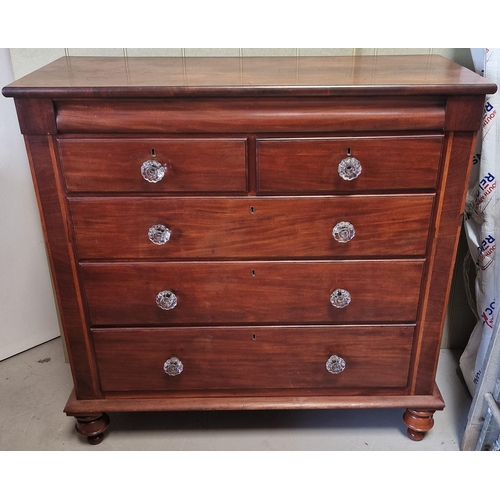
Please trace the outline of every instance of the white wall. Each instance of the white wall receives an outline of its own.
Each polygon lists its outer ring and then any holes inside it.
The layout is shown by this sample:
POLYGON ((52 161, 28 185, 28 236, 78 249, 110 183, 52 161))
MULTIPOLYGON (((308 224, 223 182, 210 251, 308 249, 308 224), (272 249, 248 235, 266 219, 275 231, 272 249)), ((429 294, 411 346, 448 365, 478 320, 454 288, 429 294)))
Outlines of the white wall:
MULTIPOLYGON (((0 360, 56 337, 61 334, 49 272, 41 225, 24 143, 18 124, 13 100, 0 96, 0 360)), ((14 80, 9 49, 0 48, 0 88, 14 80)))
POLYGON ((10 49, 14 74, 17 79, 37 69, 62 56, 100 56, 133 57, 161 56, 174 57, 212 56, 223 57, 228 56, 237 57, 260 56, 349 56, 372 55, 409 54, 439 54, 473 70, 472 56, 469 48, 319 48, 259 48, 255 49, 249 48, 13 48, 10 49))

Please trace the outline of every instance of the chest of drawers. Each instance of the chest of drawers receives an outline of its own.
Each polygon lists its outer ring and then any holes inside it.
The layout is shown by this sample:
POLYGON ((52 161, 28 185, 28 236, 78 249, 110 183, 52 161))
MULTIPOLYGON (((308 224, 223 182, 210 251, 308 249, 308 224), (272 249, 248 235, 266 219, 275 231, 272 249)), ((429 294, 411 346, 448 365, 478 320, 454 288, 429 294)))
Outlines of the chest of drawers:
POLYGON ((433 424, 433 413, 445 407, 434 380, 471 159, 486 94, 496 91, 495 85, 438 55, 342 58, 62 58, 2 89, 5 96, 14 98, 31 165, 74 384, 65 412, 77 419, 77 431, 94 444, 100 442, 112 412, 239 409, 402 408, 410 439, 421 440, 433 424))

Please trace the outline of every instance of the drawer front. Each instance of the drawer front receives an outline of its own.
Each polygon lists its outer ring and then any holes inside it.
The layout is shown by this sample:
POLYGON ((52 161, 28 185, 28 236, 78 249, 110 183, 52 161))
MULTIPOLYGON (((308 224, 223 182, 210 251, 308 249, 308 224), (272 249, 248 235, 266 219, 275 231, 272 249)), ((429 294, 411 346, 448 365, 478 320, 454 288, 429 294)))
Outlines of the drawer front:
MULTIPOLYGON (((445 108, 446 102, 444 97, 399 97, 376 99, 372 96, 340 97, 328 96, 329 91, 324 89, 323 99, 316 97, 285 97, 281 96, 263 97, 268 85, 263 81, 256 81, 253 75, 248 83, 263 83, 258 92, 262 98, 240 97, 234 95, 230 98, 214 95, 218 91, 210 88, 210 98, 191 98, 187 97, 168 99, 151 97, 142 100, 107 99, 104 106, 101 100, 83 99, 56 100, 57 118, 57 129, 62 133, 150 133, 154 134, 205 133, 252 133, 321 132, 344 131, 348 133, 353 131, 442 130, 445 123, 445 108)), ((205 75, 199 79, 202 88, 206 86, 207 81, 205 75)), ((261 66, 263 61, 259 57, 255 62, 261 66)), ((291 78, 296 79, 296 67, 291 78)), ((245 60, 245 67, 253 62, 245 60)), ((241 74, 236 78, 240 85, 241 74)), ((184 74, 185 67, 178 74, 184 74)), ((301 60, 300 67, 306 62, 301 60)))
MULTIPOLYGON (((179 262, 115 263, 111 264, 81 263, 91 321, 93 325, 247 324, 283 324, 373 322, 415 321, 420 291, 420 283, 424 260, 378 261, 293 262, 209 262, 183 263, 179 262), (157 295, 164 291, 169 291, 176 295, 177 303, 173 308, 166 310, 157 305, 157 295), (331 304, 331 295, 337 290, 347 290, 352 301, 342 309, 331 304)), ((347 295, 333 296, 339 300, 347 295)))
POLYGON ((188 139, 58 139, 60 156, 69 192, 245 192, 247 188, 246 138, 224 139, 188 139), (141 172, 142 165, 152 159, 165 168, 164 176, 157 182, 153 172, 149 172, 149 181, 144 179, 141 172))
POLYGON ((268 139, 257 139, 257 183, 259 192, 317 192, 390 191, 402 189, 434 189, 436 186, 443 139, 439 134, 435 136, 356 138, 268 139), (361 166, 361 172, 358 177, 351 180, 344 180, 339 174, 339 164, 350 155, 358 160, 361 166))
POLYGON ((417 256, 425 254, 434 195, 414 196, 370 196, 274 199, 168 198, 87 199, 74 197, 70 202, 79 254, 82 259, 141 258, 253 258, 333 257, 342 256, 417 256))
POLYGON ((334 388, 406 387, 413 336, 413 326, 365 326, 361 327, 241 328, 194 328, 107 330, 94 330, 94 343, 102 391, 171 391, 205 389, 334 388), (333 354, 344 360, 344 370, 338 373, 331 373, 326 368, 327 361, 333 354), (182 364, 182 371, 175 375, 167 375, 164 370, 165 361, 178 358, 182 364))

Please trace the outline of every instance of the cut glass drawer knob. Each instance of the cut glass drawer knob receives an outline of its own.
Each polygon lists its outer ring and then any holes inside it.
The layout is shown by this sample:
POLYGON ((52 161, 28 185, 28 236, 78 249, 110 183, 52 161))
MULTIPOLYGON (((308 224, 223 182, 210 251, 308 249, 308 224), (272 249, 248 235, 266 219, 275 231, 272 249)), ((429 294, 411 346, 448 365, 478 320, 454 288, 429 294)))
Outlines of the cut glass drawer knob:
POLYGON ((141 173, 143 178, 147 181, 151 183, 156 183, 162 180, 165 174, 166 168, 157 161, 153 160, 148 160, 143 163, 141 167, 141 173))
POLYGON ((171 310, 177 306, 177 297, 172 291, 168 290, 163 291, 159 292, 156 298, 156 302, 158 306, 162 309, 167 310, 171 310))
POLYGON ((177 357, 173 357, 166 360, 163 367, 166 374, 170 376, 176 376, 182 373, 183 369, 183 364, 177 357))
POLYGON ((333 229, 332 234, 334 238, 337 242, 343 243, 347 243, 353 239, 355 235, 355 231, 354 227, 351 223, 344 221, 337 223, 333 229))
POLYGON ((345 370, 345 365, 346 367, 345 361, 344 359, 336 355, 331 355, 328 359, 326 363, 326 367, 327 371, 333 374, 338 374, 345 370))
POLYGON ((149 228, 148 233, 149 240, 153 243, 157 245, 162 245, 166 243, 170 240, 171 230, 165 226, 160 224, 156 224, 149 228))
POLYGON ((342 289, 337 289, 333 291, 330 297, 330 301, 332 305, 337 308, 344 308, 349 305, 351 301, 351 297, 350 293, 346 290, 342 289))
POLYGON ((362 167, 359 161, 355 157, 348 156, 341 161, 338 166, 338 173, 342 179, 350 181, 358 177, 361 173, 362 167))

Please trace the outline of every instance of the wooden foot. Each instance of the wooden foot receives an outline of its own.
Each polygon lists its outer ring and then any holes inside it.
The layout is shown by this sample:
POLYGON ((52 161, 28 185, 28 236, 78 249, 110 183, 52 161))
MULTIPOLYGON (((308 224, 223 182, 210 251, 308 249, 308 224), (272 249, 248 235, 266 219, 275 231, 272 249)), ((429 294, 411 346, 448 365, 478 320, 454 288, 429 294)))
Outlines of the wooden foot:
POLYGON ((77 422, 75 426, 78 433, 86 437, 89 444, 94 445, 98 444, 103 441, 104 433, 110 422, 109 416, 105 413, 98 413, 84 416, 75 416, 77 422))
POLYGON ((408 428, 407 431, 409 438, 415 441, 421 441, 425 436, 426 432, 432 428, 434 424, 433 415, 436 410, 417 410, 407 409, 403 416, 403 419, 408 428))

